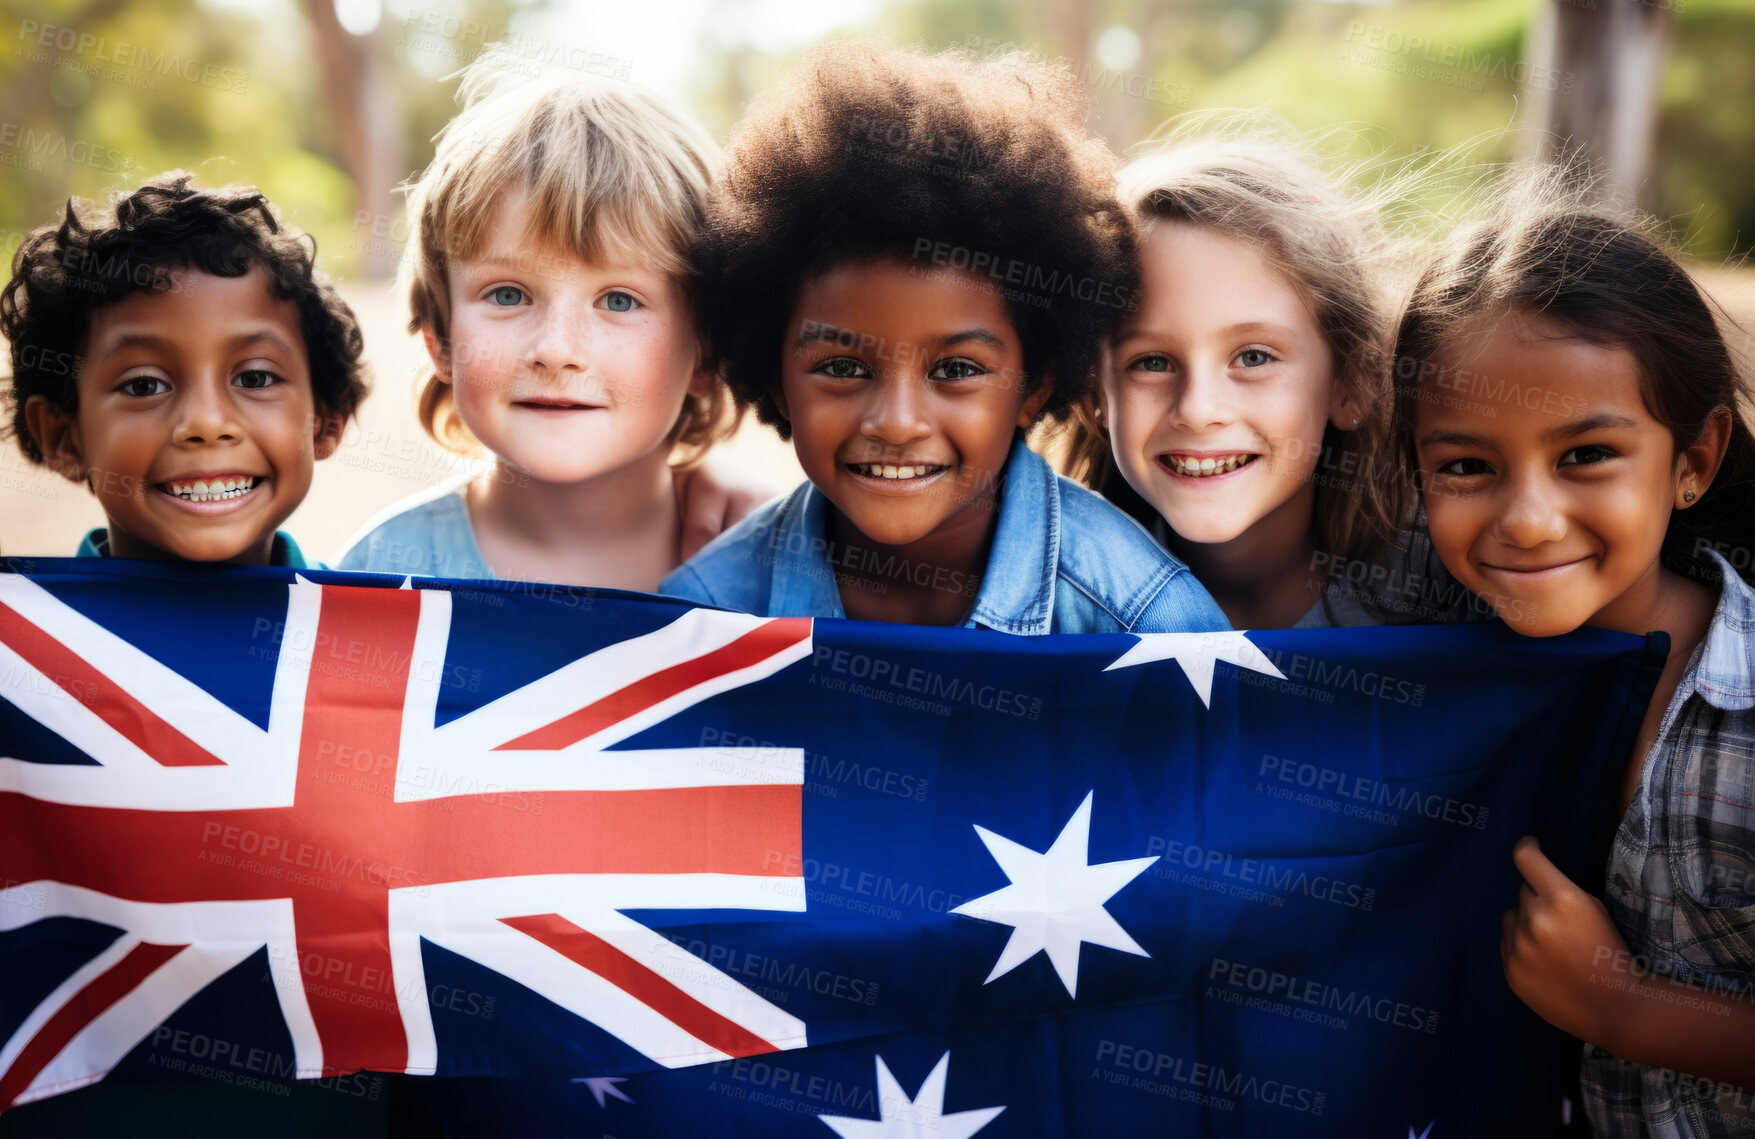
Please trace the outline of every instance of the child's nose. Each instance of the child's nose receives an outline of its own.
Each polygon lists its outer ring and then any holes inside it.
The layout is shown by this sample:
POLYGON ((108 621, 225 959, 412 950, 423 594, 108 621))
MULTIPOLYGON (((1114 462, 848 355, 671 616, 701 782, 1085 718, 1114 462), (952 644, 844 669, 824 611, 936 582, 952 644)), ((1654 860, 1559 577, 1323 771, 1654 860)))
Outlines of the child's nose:
POLYGON ((589 345, 586 330, 589 325, 589 305, 562 300, 555 300, 546 305, 536 335, 529 346, 528 363, 536 370, 557 374, 570 370, 587 370, 589 345))
POLYGON ((869 437, 890 445, 901 445, 932 434, 932 424, 926 412, 926 395, 919 385, 902 376, 891 376, 873 385, 861 429, 869 437))
POLYGON ((1196 363, 1185 367, 1183 374, 1175 383, 1172 412, 1180 426, 1195 430, 1223 425, 1232 419, 1230 403, 1230 384, 1217 368, 1196 363))
POLYGON ((241 435, 241 427, 236 414, 236 407, 228 392, 220 389, 218 385, 198 383, 186 384, 179 404, 180 420, 177 427, 177 437, 180 442, 187 444, 233 441, 241 435))
POLYGON ((1541 480, 1524 479, 1514 484, 1496 521, 1495 528, 1498 538, 1508 545, 1520 548, 1532 548, 1545 543, 1558 541, 1566 536, 1567 524, 1563 496, 1541 480))

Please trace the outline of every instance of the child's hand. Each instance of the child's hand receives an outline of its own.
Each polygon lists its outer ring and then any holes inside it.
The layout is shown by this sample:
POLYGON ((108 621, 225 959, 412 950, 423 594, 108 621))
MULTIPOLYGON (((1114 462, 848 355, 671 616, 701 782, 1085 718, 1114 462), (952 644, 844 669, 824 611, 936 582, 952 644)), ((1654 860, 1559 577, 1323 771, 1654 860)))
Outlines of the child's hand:
POLYGON ((1612 1051, 1621 1016, 1637 979, 1630 973, 1615 973, 1616 967, 1629 968, 1627 948, 1600 901, 1583 891, 1547 859, 1534 836, 1524 836, 1513 849, 1513 860, 1524 879, 1517 907, 1503 914, 1501 956, 1506 978, 1513 992, 1544 1020, 1574 1036, 1612 1051))
POLYGON ((756 507, 779 492, 781 488, 747 479, 744 468, 731 469, 722 461, 709 457, 698 466, 675 474, 676 490, 682 516, 680 557, 686 561, 714 538, 747 515, 756 507))

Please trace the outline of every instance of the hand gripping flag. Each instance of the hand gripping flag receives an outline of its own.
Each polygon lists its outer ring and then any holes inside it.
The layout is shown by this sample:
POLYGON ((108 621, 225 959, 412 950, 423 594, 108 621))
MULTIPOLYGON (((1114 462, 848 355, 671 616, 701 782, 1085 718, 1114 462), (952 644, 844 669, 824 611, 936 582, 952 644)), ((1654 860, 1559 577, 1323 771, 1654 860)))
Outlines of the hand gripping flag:
POLYGON ((1662 650, 1606 632, 1530 642, 1497 628, 1017 638, 988 633, 739 616, 636 595, 501 583, 414 582, 340 573, 15 559, 0 585, 0 1109, 100 1080, 191 1079, 232 1071, 274 1081, 366 1070, 501 1078, 450 1104, 451 1080, 416 1082, 452 1126, 492 1130, 468 1112, 533 1113, 622 1134, 1105 1135, 1150 1129, 1202 1135, 1545 1133, 1562 1094, 1565 1044, 1511 996, 1498 972, 1498 914, 1516 898, 1510 847, 1525 832, 1588 888, 1608 830, 1603 805, 1632 741, 1662 650))

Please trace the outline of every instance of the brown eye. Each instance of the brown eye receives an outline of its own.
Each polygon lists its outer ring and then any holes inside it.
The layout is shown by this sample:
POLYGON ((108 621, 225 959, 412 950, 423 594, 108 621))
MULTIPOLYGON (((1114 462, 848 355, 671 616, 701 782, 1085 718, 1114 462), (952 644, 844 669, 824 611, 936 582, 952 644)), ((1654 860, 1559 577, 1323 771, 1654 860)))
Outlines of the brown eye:
POLYGON ((1616 452, 1610 447, 1599 445, 1587 445, 1574 448, 1562 455, 1558 465, 1590 465, 1603 462, 1616 456, 1616 452))
POLYGON ((129 378, 120 385, 117 390, 128 396, 144 398, 156 395, 169 390, 169 386, 163 379, 153 376, 143 375, 129 378))
POLYGON ((813 370, 830 378, 845 379, 864 378, 869 375, 864 365, 858 361, 847 357, 833 357, 819 363, 813 370))
POLYGON ((939 362, 928 374, 929 378, 945 380, 962 380, 985 374, 987 370, 974 361, 960 357, 939 362))

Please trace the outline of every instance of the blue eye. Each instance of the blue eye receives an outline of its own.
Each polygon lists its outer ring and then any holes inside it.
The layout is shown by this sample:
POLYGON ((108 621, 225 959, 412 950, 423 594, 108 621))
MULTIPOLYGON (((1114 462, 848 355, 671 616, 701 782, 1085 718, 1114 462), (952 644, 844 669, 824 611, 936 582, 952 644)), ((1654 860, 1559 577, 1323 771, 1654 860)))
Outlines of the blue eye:
POLYGON ((974 361, 960 357, 942 361, 936 364, 928 374, 929 378, 944 380, 959 380, 987 374, 987 369, 974 361))
POLYGON ((818 363, 813 370, 830 378, 843 379, 866 378, 870 374, 865 365, 859 361, 848 357, 832 357, 818 363))
POLYGON ((1559 465, 1592 465, 1616 457, 1616 452, 1610 447, 1599 445, 1586 445, 1571 449, 1560 457, 1559 465))
POLYGON ((489 298, 492 303, 500 307, 512 307, 523 303, 526 298, 524 291, 516 286, 508 285, 499 285, 490 291, 489 298))
POLYGON ((285 381, 279 375, 265 370, 253 369, 238 373, 233 382, 248 390, 261 390, 285 381))
POLYGON ((1163 373, 1171 370, 1170 363, 1167 357, 1161 354, 1149 354, 1136 359, 1128 365, 1129 370, 1163 373))
POLYGON ((1258 348, 1247 348, 1238 354, 1237 360, 1244 368, 1258 368, 1274 361, 1276 357, 1266 350, 1258 348))
POLYGON ((132 397, 145 398, 170 390, 168 383, 159 377, 147 375, 133 376, 122 382, 116 390, 132 397))
POLYGON ((609 311, 618 312, 630 312, 641 305, 632 295, 624 291, 617 290, 606 294, 601 300, 602 305, 609 311))

